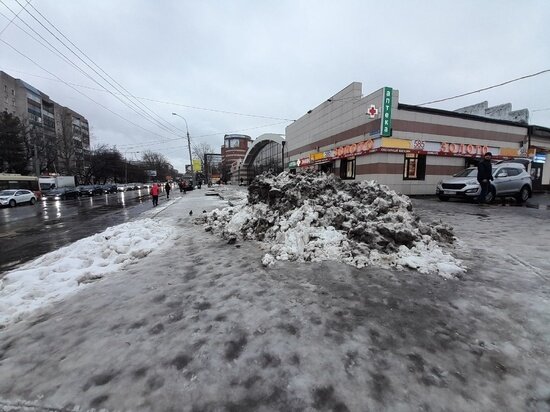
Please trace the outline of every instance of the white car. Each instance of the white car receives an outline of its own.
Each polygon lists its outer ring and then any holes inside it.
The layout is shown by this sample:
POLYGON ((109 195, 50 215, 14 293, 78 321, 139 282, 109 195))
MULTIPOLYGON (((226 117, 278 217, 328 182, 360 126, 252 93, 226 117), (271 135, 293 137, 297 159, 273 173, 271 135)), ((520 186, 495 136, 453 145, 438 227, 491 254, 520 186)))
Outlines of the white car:
MULTIPOLYGON (((493 179, 490 184, 489 191, 486 198, 486 202, 490 203, 497 197, 514 197, 518 203, 525 203, 532 195, 532 181, 523 164, 512 162, 501 162, 492 166, 493 179)), ((481 190, 477 178, 477 167, 471 167, 460 172, 451 177, 444 179, 437 184, 436 193, 440 200, 445 201, 454 198, 473 199, 478 196, 481 190)))
POLYGON ((29 203, 33 206, 36 202, 36 196, 32 191, 24 189, 9 189, 0 191, 0 206, 7 206, 14 207, 20 204, 25 203, 29 203))

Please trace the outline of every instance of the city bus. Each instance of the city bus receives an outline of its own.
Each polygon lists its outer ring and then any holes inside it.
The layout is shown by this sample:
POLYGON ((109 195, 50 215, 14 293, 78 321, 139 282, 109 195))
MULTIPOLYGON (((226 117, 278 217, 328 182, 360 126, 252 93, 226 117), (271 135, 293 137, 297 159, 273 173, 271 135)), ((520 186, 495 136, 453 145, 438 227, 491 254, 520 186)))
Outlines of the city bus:
POLYGON ((37 176, 26 176, 18 174, 12 174, 0 173, 0 190, 13 189, 27 189, 33 191, 35 194, 37 199, 40 200, 41 198, 41 193, 37 176))

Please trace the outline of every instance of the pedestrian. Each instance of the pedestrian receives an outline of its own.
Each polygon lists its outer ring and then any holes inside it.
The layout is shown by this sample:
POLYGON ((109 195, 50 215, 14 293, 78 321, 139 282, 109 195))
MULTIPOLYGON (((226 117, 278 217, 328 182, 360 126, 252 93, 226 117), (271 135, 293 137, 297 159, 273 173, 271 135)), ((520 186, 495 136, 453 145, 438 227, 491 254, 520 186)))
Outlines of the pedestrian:
POLYGON ((158 204, 159 193, 160 189, 158 184, 154 183, 152 187, 151 188, 150 193, 152 197, 153 206, 156 207, 158 204))
POLYGON ((180 190, 180 193, 183 193, 184 192, 184 188, 183 183, 181 180, 178 185, 180 190))
POLYGON ((478 164, 478 168, 477 179, 481 187, 481 191, 479 195, 477 200, 479 204, 486 204, 486 198, 489 192, 490 188, 490 181, 494 180, 492 174, 492 163, 491 165, 492 153, 487 151, 484 155, 484 159, 478 164))
POLYGON ((240 180, 240 184, 242 187, 244 180, 245 179, 241 177, 240 180))
POLYGON ((167 199, 169 199, 170 189, 171 191, 171 186, 169 182, 166 182, 165 187, 167 199))

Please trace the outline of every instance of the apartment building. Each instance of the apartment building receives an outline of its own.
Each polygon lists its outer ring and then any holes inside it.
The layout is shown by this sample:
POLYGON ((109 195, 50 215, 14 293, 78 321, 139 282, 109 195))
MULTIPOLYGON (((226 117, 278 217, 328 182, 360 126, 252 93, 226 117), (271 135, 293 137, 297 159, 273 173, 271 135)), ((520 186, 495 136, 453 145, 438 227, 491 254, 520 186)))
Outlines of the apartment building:
POLYGON ((28 138, 32 141, 32 145, 38 146, 35 150, 38 159, 32 159, 33 165, 29 165, 29 170, 35 170, 36 163, 41 174, 47 173, 76 174, 84 169, 86 156, 90 149, 90 142, 89 125, 86 118, 72 109, 63 106, 52 100, 49 96, 22 80, 15 78, 0 70, 0 88, 1 92, 0 109, 17 116, 26 127, 28 138))

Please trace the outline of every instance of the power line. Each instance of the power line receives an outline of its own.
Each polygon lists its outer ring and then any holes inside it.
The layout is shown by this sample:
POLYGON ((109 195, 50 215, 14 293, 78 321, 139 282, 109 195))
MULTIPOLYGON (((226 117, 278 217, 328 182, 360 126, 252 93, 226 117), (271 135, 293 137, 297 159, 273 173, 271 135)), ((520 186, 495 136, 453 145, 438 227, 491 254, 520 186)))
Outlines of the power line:
POLYGON ((108 111, 116 116, 137 127, 147 132, 160 137, 164 137, 158 134, 143 127, 137 124, 117 113, 95 100, 90 97, 81 91, 70 85, 59 77, 46 69, 38 63, 2 39, 0 41, 9 47, 17 53, 24 57, 33 63, 46 72, 53 76, 57 78, 65 84, 97 105, 108 111))
MULTIPOLYGON (((223 110, 187 105, 179 103, 167 101, 158 100, 145 97, 133 96, 137 99, 159 103, 174 106, 189 108, 206 111, 222 113, 255 118, 262 118, 266 119, 287 121, 292 122, 296 119, 290 119, 270 116, 250 114, 236 112, 232 112, 223 110)), ((59 80, 47 77, 29 73, 13 69, 12 71, 17 72, 31 76, 53 81, 59 81, 59 80)), ((83 85, 72 83, 67 83, 73 86, 84 88, 95 91, 106 92, 105 90, 83 85)), ((120 95, 127 96, 122 94, 120 95)))
POLYGON ((419 104, 416 106, 421 106, 441 102, 458 98, 484 91, 498 87, 518 81, 524 79, 537 76, 545 73, 550 72, 550 68, 542 71, 535 73, 527 75, 501 83, 491 86, 480 89, 470 92, 450 97, 419 104))
MULTIPOLYGON (((23 6, 22 7, 20 11, 14 16, 0 32, 0 37, 4 32, 13 22, 25 8, 29 5, 31 0, 27 0, 26 4, 23 6)), ((6 16, 6 17, 8 20, 10 19, 6 16)))
MULTIPOLYGON (((287 122, 279 122, 276 123, 249 128, 232 131, 212 133, 213 134, 208 134, 193 136, 194 139, 199 139, 207 137, 236 133, 262 128, 269 127, 282 124, 287 122)), ((153 146, 166 143, 169 143, 179 139, 178 137, 173 139, 165 139, 161 141, 153 141, 135 144, 129 144, 119 145, 119 147, 128 148, 136 148, 146 146, 153 146)))
MULTIPOLYGON (((174 130, 182 132, 182 131, 165 120, 144 104, 137 100, 135 98, 127 89, 104 70, 92 59, 74 43, 64 34, 49 20, 38 10, 31 4, 31 8, 35 11, 61 35, 65 39, 95 66, 125 92, 128 94, 124 96, 123 92, 119 93, 127 98, 129 96, 133 98, 132 102, 136 102, 155 117, 160 120, 161 124, 165 125, 164 127, 170 129, 169 131, 174 130)), ((68 47, 65 43, 52 33, 57 40, 61 42, 64 46, 95 72, 97 72, 68 47)), ((29 15, 38 21, 27 9, 26 11, 29 15)), ((98 73, 102 79, 105 79, 98 73)), ((107 81, 109 85, 112 83, 107 81)), ((19 0, 16 0, 19 5, 19 0)), ((115 87, 118 92, 119 90, 115 87)), ((41 23, 39 23, 44 27, 41 23)))
MULTIPOLYGON (((128 99, 132 106, 118 97, 78 66, 62 52, 58 49, 33 28, 24 20, 20 17, 17 18, 21 21, 35 33, 51 47, 56 51, 58 56, 62 55, 62 59, 82 73, 85 76, 104 89, 123 104, 135 112, 139 116, 170 133, 175 134, 174 132, 153 119, 151 121, 151 116, 146 113, 135 104, 128 99)), ((74 55, 82 61, 112 87, 117 88, 88 64, 84 61, 46 27, 27 10, 25 11, 52 35, 64 46, 70 50, 74 55)), ((25 30, 25 33, 51 51, 53 51, 27 32, 25 30)), ((15 13, 10 7, 5 4, 3 0, 0 1, 10 12, 15 13)))

